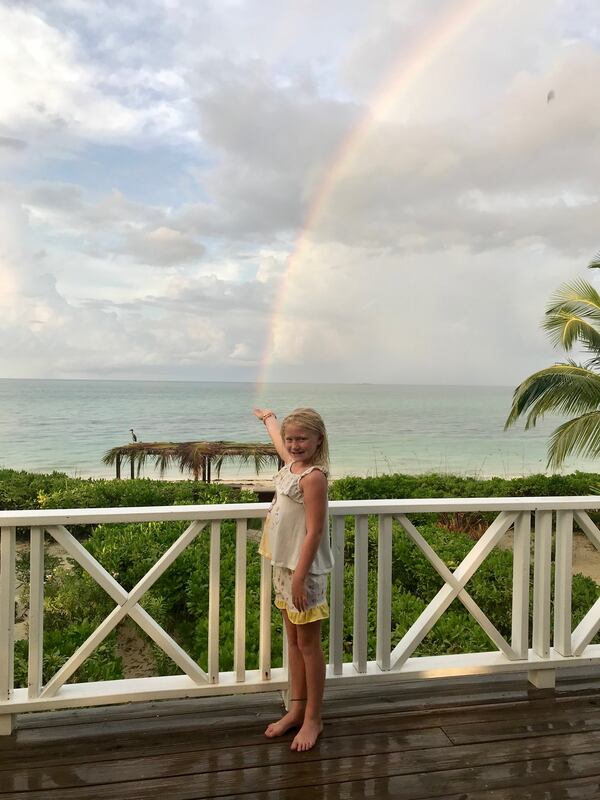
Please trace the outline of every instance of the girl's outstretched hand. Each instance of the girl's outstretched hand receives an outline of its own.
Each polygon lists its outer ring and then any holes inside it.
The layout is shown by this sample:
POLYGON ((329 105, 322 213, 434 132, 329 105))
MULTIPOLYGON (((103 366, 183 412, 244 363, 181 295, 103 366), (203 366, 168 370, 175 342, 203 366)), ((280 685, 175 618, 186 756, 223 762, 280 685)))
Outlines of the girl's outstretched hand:
POLYGON ((253 408, 253 413, 258 419, 262 421, 265 414, 269 413, 273 413, 270 409, 264 408, 253 408))
POLYGON ((284 464, 292 460, 286 448, 281 435, 280 425, 277 420, 276 414, 270 408, 260 408, 258 407, 253 409, 253 413, 258 419, 264 423, 267 432, 280 458, 284 464))

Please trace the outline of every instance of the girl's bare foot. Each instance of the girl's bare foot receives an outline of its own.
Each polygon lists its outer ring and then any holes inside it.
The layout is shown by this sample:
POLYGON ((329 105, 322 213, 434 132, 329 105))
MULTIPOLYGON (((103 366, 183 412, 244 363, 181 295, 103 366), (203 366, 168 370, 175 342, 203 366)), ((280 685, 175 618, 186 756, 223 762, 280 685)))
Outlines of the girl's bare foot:
POLYGON ((283 735, 292 728, 298 728, 303 725, 304 715, 304 708, 291 710, 275 723, 271 723, 265 730, 265 736, 271 738, 278 737, 283 735))
POLYGON ((296 735, 291 745, 291 749, 300 752, 310 750, 315 744, 323 729, 323 725, 320 719, 305 719, 299 731, 296 735))

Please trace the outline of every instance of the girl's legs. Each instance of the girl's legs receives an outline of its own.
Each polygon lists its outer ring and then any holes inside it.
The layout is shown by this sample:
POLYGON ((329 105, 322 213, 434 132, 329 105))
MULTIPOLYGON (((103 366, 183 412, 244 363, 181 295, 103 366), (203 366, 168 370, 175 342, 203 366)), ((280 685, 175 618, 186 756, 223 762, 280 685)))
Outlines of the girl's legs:
POLYGON ((290 702, 289 711, 278 721, 269 725, 264 734, 270 738, 284 735, 289 729, 302 726, 304 719, 306 699, 306 681, 304 660, 298 645, 297 629, 306 626, 297 626, 290 622, 285 610, 281 610, 286 630, 288 647, 288 668, 290 679, 290 702))
POLYGON ((304 721, 291 746, 292 750, 303 751, 311 749, 314 745, 323 728, 321 717, 321 709, 325 677, 325 662, 321 644, 321 620, 296 626, 296 633, 297 647, 302 659, 305 679, 306 693, 306 705, 304 711, 304 721))

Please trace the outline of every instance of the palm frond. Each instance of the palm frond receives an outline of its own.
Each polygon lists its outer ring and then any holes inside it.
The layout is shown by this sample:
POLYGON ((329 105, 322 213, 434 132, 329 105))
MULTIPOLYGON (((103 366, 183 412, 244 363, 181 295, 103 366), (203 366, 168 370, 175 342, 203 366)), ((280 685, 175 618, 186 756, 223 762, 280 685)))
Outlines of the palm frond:
POLYGON ((579 341, 587 351, 596 353, 600 352, 600 330, 587 320, 570 312, 566 308, 550 313, 545 319, 543 325, 550 336, 552 342, 555 347, 561 347, 568 352, 579 341))
POLYGON ((594 371, 600 371, 600 352, 593 357, 585 362, 584 366, 588 369, 594 371))
POLYGON ((179 463, 179 468, 182 473, 186 471, 192 472, 196 478, 201 474, 206 458, 209 454, 209 443, 203 442, 185 442, 178 445, 173 458, 179 463))
POLYGON ((593 412, 600 408, 600 375, 576 363, 570 361, 566 363, 557 364, 533 374, 527 378, 515 389, 511 409, 505 424, 505 430, 515 423, 520 416, 527 414, 525 429, 533 428, 537 421, 548 413, 571 415, 593 412))
POLYGON ((175 446, 173 445, 168 445, 159 448, 151 454, 154 456, 154 466, 159 472, 161 478, 164 474, 171 466, 176 459, 175 446))
POLYGON ((573 304, 573 309, 582 314, 589 313, 597 313, 600 317, 600 296, 594 287, 586 280, 580 278, 570 282, 566 283, 561 286, 550 299, 547 308, 548 313, 557 307, 561 307, 567 304, 573 304))
POLYGON ((559 426, 552 434, 548 449, 548 468, 559 468, 570 454, 592 457, 600 457, 600 411, 594 411, 568 421, 559 426))
POLYGON ((588 268, 600 268, 600 249, 592 259, 588 265, 588 268))
POLYGON ((580 279, 570 283, 564 284, 551 299, 547 308, 543 326, 549 334, 554 346, 559 346, 569 351, 578 340, 591 352, 600 352, 600 296, 594 287, 585 280, 580 279))
POLYGON ((105 453, 102 460, 106 465, 114 465, 118 457, 130 459, 132 453, 136 454, 136 444, 131 444, 118 447, 112 448, 105 453))
POLYGON ((219 477, 224 463, 228 460, 241 466, 253 462, 256 474, 258 474, 264 469, 277 464, 278 458, 278 454, 267 454, 256 451, 249 451, 246 453, 242 452, 235 454, 222 453, 214 457, 213 462, 217 476, 219 477))

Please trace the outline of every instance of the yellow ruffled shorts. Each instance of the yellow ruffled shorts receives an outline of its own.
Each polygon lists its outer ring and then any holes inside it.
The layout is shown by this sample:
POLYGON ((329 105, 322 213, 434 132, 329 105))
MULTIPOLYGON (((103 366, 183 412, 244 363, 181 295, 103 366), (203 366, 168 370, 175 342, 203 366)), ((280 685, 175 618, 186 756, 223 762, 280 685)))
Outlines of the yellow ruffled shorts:
POLYGON ((327 587, 327 574, 308 574, 305 583, 308 604, 308 608, 304 611, 299 611, 293 604, 291 587, 293 571, 287 568, 273 565, 273 584, 275 592, 275 606, 281 610, 285 610, 290 621, 294 624, 304 624, 329 617, 329 609, 326 597, 327 587))

